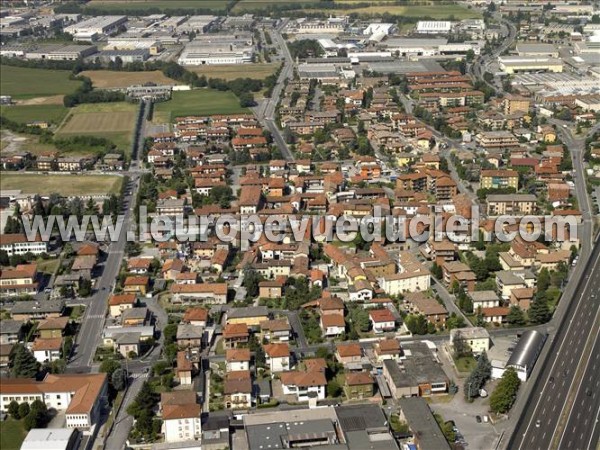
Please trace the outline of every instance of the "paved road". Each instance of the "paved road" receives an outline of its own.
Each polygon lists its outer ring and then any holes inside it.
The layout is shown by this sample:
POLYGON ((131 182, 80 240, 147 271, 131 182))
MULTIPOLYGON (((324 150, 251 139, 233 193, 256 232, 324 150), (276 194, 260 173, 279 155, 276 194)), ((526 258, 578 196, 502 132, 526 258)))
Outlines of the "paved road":
MULTIPOLYGON (((509 448, 569 448, 586 450, 591 443, 595 449, 597 443, 596 417, 593 421, 586 409, 595 406, 591 413, 597 414, 599 407, 598 372, 595 368, 597 355, 591 350, 597 347, 597 338, 600 274, 598 263, 600 243, 593 249, 593 213, 585 185, 583 154, 585 137, 576 140, 565 122, 552 120, 571 154, 575 173, 576 194, 583 217, 583 224, 579 229, 581 244, 579 262, 564 293, 551 323, 558 331, 550 348, 544 350, 526 392, 514 407, 512 420, 519 419, 513 434, 508 442, 509 448), (588 397, 587 401, 580 401, 583 396, 588 397), (590 365, 593 373, 590 379, 590 365)), ((594 133, 599 127, 599 123, 588 134, 594 133)))
POLYGON ((122 404, 122 406, 116 418, 111 432, 106 441, 105 449, 110 450, 119 450, 125 448, 126 442, 133 423, 133 417, 127 414, 127 407, 134 399, 146 380, 146 376, 135 376, 130 384, 122 404))
MULTIPOLYGON (((110 244, 108 248, 108 256, 104 263, 102 275, 96 284, 96 290, 88 303, 68 366, 72 370, 86 369, 91 366, 96 348, 101 339, 101 335, 104 325, 108 299, 111 293, 123 259, 127 239, 127 235, 133 216, 132 205, 135 200, 139 186, 139 177, 137 173, 139 166, 137 156, 142 152, 138 150, 136 157, 130 164, 131 181, 133 182, 133 188, 125 191, 131 193, 123 198, 124 211, 122 213, 124 217, 124 225, 121 229, 118 240, 110 244)), ((139 140, 140 146, 144 146, 143 128, 142 135, 139 140)))
POLYGON ((593 415, 598 413, 600 396, 597 366, 598 353, 594 354, 590 349, 598 347, 598 318, 600 302, 600 245, 596 245, 594 252, 583 274, 582 280, 572 296, 564 295, 563 300, 570 300, 571 307, 567 310, 565 320, 554 339, 549 350, 549 355, 534 386, 523 414, 518 419, 518 425, 507 447, 511 449, 544 450, 555 448, 568 448, 563 446, 557 447, 559 440, 571 448, 581 450, 589 448, 596 448, 597 442, 590 442, 592 435, 598 433, 593 415), (574 402, 570 392, 576 392, 575 398, 588 397, 587 401, 574 402), (568 427, 561 426, 561 417, 568 417, 568 427), (590 376, 590 365, 594 373, 590 376), (580 372, 585 372, 583 379, 580 372), (589 389, 591 396, 586 396, 589 389))
POLYGON ((270 33, 274 41, 278 46, 284 57, 284 64, 280 73, 277 83, 273 89, 271 96, 266 102, 255 108, 255 112, 260 123, 269 130, 275 143, 285 159, 293 161, 294 157, 283 137, 275 121, 275 111, 284 87, 287 81, 293 78, 294 63, 286 43, 281 34, 281 30, 287 24, 287 20, 283 20, 279 27, 270 33))

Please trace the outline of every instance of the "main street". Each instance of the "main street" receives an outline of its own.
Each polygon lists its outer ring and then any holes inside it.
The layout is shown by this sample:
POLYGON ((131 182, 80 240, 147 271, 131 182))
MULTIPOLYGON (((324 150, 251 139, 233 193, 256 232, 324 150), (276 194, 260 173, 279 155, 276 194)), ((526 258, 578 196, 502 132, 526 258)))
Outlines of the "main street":
POLYGON ((108 248, 108 255, 103 265, 102 275, 96 284, 94 293, 88 303, 68 365, 69 372, 88 371, 92 363, 96 348, 101 340, 101 336, 105 321, 108 299, 111 294, 123 260, 127 237, 133 215, 133 208, 140 182, 139 177, 140 169, 138 157, 143 147, 145 125, 143 120, 140 132, 139 144, 130 163, 131 187, 125 186, 123 200, 123 223, 117 241, 111 242, 108 248))
POLYGON ((287 20, 283 20, 281 24, 276 29, 272 30, 271 36, 277 44, 284 59, 283 65, 277 81, 271 93, 270 97, 254 108, 256 116, 261 124, 268 129, 272 136, 275 143, 285 159, 292 161, 294 157, 283 137, 275 120, 275 114, 277 105, 287 81, 293 78, 294 68, 294 63, 286 43, 280 31, 287 25, 287 20))

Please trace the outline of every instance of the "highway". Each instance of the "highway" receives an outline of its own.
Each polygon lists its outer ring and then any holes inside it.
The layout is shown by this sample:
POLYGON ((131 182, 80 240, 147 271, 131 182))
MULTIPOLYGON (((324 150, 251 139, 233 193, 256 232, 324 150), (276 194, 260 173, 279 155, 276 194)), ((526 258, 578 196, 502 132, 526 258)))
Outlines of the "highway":
MULTIPOLYGON (((578 232, 581 243, 579 262, 567 286, 549 327, 557 330, 550 343, 543 351, 533 375, 513 410, 511 421, 515 422, 515 430, 507 444, 509 449, 559 449, 568 448, 580 450, 597 447, 598 441, 598 412, 600 405, 598 346, 600 291, 600 244, 597 239, 594 248, 593 231, 593 214, 586 188, 583 157, 585 137, 576 140, 567 123, 551 119, 551 123, 556 126, 562 140, 570 151, 576 176, 575 181, 576 193, 584 221, 578 232)), ((588 135, 598 130, 600 124, 589 130, 588 135)))
MULTIPOLYGON (((598 329, 600 325, 598 318, 600 302, 600 245, 596 245, 592 257, 585 269, 581 284, 579 284, 570 300, 565 320, 551 344, 548 357, 528 399, 527 406, 518 420, 518 425, 506 448, 529 450, 544 450, 556 448, 571 448, 581 450, 596 447, 598 442, 593 440, 592 435, 597 435, 597 414, 600 404, 599 380, 597 367, 599 353, 592 352, 592 348, 598 349, 598 329), (561 426, 561 417, 567 417, 568 427, 561 426), (581 378, 580 367, 586 374, 581 378), (569 395, 572 391, 576 393, 575 398, 569 395)), ((566 295, 562 301, 569 299, 566 295)))

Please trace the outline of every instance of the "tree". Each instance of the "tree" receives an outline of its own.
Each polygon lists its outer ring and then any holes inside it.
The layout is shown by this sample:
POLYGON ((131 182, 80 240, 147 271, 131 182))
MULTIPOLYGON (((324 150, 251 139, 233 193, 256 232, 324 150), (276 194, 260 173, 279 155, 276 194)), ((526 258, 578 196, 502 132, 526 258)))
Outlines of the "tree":
POLYGON ((524 314, 522 310, 519 306, 514 305, 510 307, 509 312, 507 316, 507 322, 512 325, 524 325, 526 322, 524 314))
POLYGON ((242 284, 246 289, 246 299, 251 299, 257 297, 259 293, 259 283, 263 280, 263 276, 259 273, 252 269, 246 269, 245 272, 244 279, 242 284))
POLYGON ((492 367, 486 353, 484 351, 480 356, 475 367, 465 382, 464 390, 466 399, 470 401, 473 398, 479 395, 479 391, 485 385, 486 381, 490 379, 491 375, 492 367))
POLYGON ((111 379, 113 374, 116 370, 121 368, 121 363, 113 359, 107 359, 102 362, 100 366, 99 371, 102 373, 106 373, 109 380, 110 379, 111 379))
POLYGON ((549 309, 548 304, 545 298, 536 298, 531 304, 529 309, 528 314, 530 321, 536 324, 541 324, 545 323, 549 321, 551 317, 551 313, 549 309))
POLYGON ((25 418, 24 424, 26 429, 29 430, 33 428, 41 428, 45 426, 48 420, 48 412, 45 403, 39 400, 36 400, 30 404, 30 410, 29 414, 25 418))
POLYGON ((462 316, 458 316, 455 312, 452 312, 447 319, 445 324, 447 329, 449 330, 457 328, 462 328, 466 326, 465 320, 462 316))
POLYGON ((432 266, 431 271, 432 275, 438 280, 441 280, 443 276, 443 274, 442 267, 435 262, 434 262, 432 266))
POLYGON ((508 412, 514 403, 520 384, 520 380, 514 368, 508 368, 504 373, 495 389, 490 397, 490 407, 492 411, 498 414, 502 414, 508 412))
POLYGON ((328 396, 333 397, 337 397, 339 396, 341 392, 341 388, 339 384, 336 380, 332 380, 328 382, 327 387, 327 392, 328 396))
POLYGON ((22 417, 19 413, 19 403, 14 400, 9 403, 8 408, 8 412, 13 419, 18 420, 22 417))
POLYGON ((126 385, 127 380, 127 376, 125 370, 124 371, 121 367, 117 369, 112 373, 111 380, 112 386, 118 391, 120 391, 124 389, 126 385))
POLYGON ((30 412, 30 407, 28 403, 24 402, 18 406, 18 413, 20 417, 26 417, 30 412))
POLYGON ((405 317, 405 324, 407 328, 412 334, 416 334, 421 335, 427 334, 428 330, 428 324, 427 320, 424 315, 421 314, 417 315, 411 314, 405 317))
POLYGON ((164 327, 163 332, 165 342, 165 346, 175 342, 176 340, 177 331, 178 325, 175 323, 170 323, 164 327))
POLYGON ((31 352, 24 346, 19 344, 13 353, 12 368, 12 373, 14 377, 20 377, 31 378, 35 377, 39 369, 39 364, 31 352))

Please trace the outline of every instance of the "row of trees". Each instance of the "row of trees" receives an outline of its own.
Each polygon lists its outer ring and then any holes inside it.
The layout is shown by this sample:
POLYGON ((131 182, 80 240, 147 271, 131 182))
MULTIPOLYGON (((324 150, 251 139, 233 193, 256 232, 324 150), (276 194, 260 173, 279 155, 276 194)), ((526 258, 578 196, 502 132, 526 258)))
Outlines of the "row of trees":
POLYGON ((99 90, 94 90, 91 79, 83 76, 73 77, 73 78, 82 81, 82 85, 72 94, 68 94, 63 97, 63 103, 65 107, 73 107, 79 104, 86 103, 120 102, 125 100, 125 94, 119 91, 99 90))
POLYGON ((20 404, 13 400, 8 404, 8 412, 13 419, 17 420, 24 419, 24 425, 27 431, 33 428, 42 428, 46 426, 50 419, 50 418, 46 404, 40 400, 36 400, 31 403, 31 405, 25 402, 20 404))

